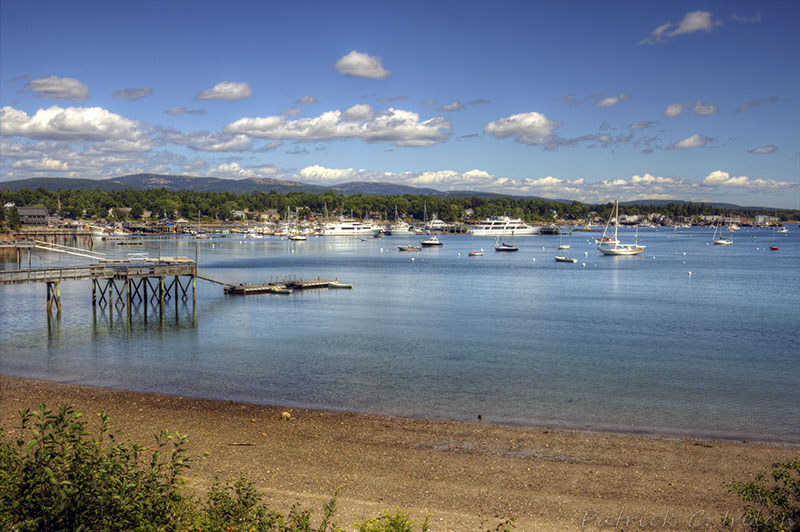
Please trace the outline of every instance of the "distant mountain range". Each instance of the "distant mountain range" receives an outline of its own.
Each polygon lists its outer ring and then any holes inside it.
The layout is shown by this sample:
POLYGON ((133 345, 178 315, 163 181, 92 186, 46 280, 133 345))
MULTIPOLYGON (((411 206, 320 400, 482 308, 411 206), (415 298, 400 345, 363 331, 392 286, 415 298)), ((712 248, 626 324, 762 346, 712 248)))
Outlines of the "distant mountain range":
MULTIPOLYGON (((414 195, 429 195, 443 197, 478 197, 482 199, 501 198, 534 200, 538 199, 572 204, 572 200, 551 199, 534 196, 524 196, 471 191, 441 191, 429 188, 419 188, 405 185, 377 182, 347 182, 328 187, 293 181, 285 181, 266 178, 226 179, 214 177, 200 177, 183 175, 133 174, 104 180, 57 178, 33 178, 4 182, 0 182, 0 190, 14 191, 26 188, 35 190, 41 187, 49 191, 68 190, 89 190, 116 191, 133 189, 138 190, 161 188, 174 191, 181 190, 216 192, 229 192, 237 194, 259 192, 285 194, 291 192, 322 193, 331 191, 344 195, 383 195, 387 196, 414 195)), ((624 205, 645 205, 660 206, 669 203, 685 204, 689 202, 678 200, 639 200, 620 203, 624 205)), ((712 207, 724 209, 765 209, 762 207, 743 207, 726 203, 709 203, 712 207)))

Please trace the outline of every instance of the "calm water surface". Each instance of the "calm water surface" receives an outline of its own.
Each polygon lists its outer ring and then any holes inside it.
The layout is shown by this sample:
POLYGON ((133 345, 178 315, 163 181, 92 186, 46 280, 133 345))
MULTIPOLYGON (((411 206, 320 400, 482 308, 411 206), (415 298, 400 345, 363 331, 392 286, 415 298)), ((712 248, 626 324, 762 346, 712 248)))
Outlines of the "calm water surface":
MULTIPOLYGON (((444 247, 413 253, 398 252, 396 245, 416 242, 420 237, 393 237, 369 240, 313 237, 303 243, 277 239, 245 240, 235 237, 206 240, 149 239, 143 247, 121 247, 112 242, 96 242, 93 249, 124 258, 129 251, 194 256, 198 246, 201 270, 218 278, 258 283, 278 274, 331 278, 354 284, 354 290, 320 290, 285 296, 224 296, 220 286, 198 280, 197 306, 168 304, 162 320, 156 308, 135 307, 130 322, 125 312, 92 311, 90 282, 62 282, 63 313, 60 320, 46 318, 44 285, 0 286, 0 373, 133 390, 270 404, 473 421, 479 413, 485 421, 615 430, 800 441, 800 232, 795 226, 787 236, 750 228, 735 233, 733 246, 711 246, 709 229, 642 231, 639 236, 647 251, 639 257, 603 257, 588 240, 598 233, 576 233, 563 239, 578 264, 554 263, 559 237, 537 236, 514 239, 518 253, 495 253, 492 239, 443 235, 444 247), (484 257, 467 257, 472 248, 485 248, 484 257)), ((85 259, 50 254, 34 257, 34 265, 86 264, 85 259)))

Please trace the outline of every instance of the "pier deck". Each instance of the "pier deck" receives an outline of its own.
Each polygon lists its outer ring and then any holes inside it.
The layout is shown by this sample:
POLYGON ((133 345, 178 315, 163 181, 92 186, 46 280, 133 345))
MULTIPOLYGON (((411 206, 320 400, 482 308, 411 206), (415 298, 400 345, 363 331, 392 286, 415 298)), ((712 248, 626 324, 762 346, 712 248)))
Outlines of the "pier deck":
POLYGON ((282 294, 288 294, 292 293, 296 290, 319 289, 324 288, 345 288, 350 289, 353 285, 340 283, 338 280, 329 280, 315 279, 306 281, 300 280, 295 280, 279 282, 273 282, 258 284, 250 284, 226 285, 224 289, 225 293, 237 295, 250 295, 271 293, 282 294))

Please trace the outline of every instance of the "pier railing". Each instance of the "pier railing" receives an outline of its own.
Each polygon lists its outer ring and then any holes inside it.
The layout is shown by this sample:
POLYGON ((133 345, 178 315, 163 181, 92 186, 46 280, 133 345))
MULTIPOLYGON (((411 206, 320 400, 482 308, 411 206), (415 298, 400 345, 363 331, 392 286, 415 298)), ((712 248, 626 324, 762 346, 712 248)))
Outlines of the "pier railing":
POLYGON ((0 271, 0 284, 19 284, 37 282, 43 282, 54 283, 71 280, 96 280, 105 279, 124 280, 148 277, 150 278, 176 276, 196 276, 197 272, 194 261, 182 263, 132 263, 128 262, 109 264, 97 264, 81 266, 73 266, 0 271))

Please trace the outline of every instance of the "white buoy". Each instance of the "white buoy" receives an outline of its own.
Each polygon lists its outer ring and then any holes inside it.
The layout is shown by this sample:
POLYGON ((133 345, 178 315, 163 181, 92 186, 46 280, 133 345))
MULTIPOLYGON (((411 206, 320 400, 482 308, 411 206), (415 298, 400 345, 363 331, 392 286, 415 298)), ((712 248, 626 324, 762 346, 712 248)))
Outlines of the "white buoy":
POLYGON ((584 267, 586 267, 586 263, 584 262, 582 263, 582 267, 586 268, 584 267))
POLYGON ((461 255, 460 251, 457 255, 457 256, 461 256, 461 255))
POLYGON ((683 252, 683 256, 686 256, 686 252, 683 252))
POLYGON ((688 273, 689 276, 692 276, 692 272, 690 270, 688 273))
POLYGON ((411 260, 413 263, 415 260, 415 258, 412 257, 411 260))
POLYGON ((534 258, 532 258, 532 262, 535 262, 537 260, 534 258))
POLYGON ((584 252, 584 256, 588 256, 588 252, 584 252))
POLYGON ((545 250, 545 248, 543 245, 542 250, 545 250))

